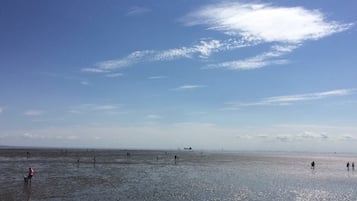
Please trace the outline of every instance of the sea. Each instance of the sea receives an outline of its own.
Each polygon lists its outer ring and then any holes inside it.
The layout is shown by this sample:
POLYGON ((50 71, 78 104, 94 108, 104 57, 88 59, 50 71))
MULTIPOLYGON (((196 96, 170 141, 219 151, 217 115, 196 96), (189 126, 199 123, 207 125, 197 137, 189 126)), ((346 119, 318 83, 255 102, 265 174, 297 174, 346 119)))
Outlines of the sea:
POLYGON ((172 201, 180 200, 205 201, 239 201, 243 200, 252 201, 350 201, 357 200, 357 172, 352 167, 352 162, 357 161, 357 154, 323 153, 258 152, 199 151, 195 150, 110 150, 88 149, 49 149, 1 148, 0 153, 0 201, 26 200, 37 201, 126 201, 155 201, 159 200, 172 201), (31 183, 24 183, 24 177, 30 167, 34 168, 35 174, 32 179, 31 183), (311 161, 315 161, 315 169, 311 168, 311 161), (347 170, 346 163, 350 162, 350 166, 347 170))

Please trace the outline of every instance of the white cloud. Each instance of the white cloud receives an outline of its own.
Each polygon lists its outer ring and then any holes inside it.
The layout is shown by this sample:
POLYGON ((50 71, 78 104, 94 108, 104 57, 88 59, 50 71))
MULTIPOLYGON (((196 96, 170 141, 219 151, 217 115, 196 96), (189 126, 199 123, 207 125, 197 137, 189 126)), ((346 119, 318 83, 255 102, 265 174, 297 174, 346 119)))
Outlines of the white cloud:
POLYGON ((290 61, 283 59, 275 59, 273 58, 280 57, 291 52, 295 49, 299 47, 299 45, 296 45, 286 44, 284 45, 276 45, 272 46, 271 50, 251 58, 244 59, 235 61, 223 62, 218 64, 214 64, 208 65, 207 69, 208 68, 225 68, 235 70, 239 69, 242 70, 248 70, 260 68, 270 65, 279 65, 288 63, 290 61))
POLYGON ((163 79, 167 77, 165 76, 151 76, 149 77, 147 78, 149 79, 153 79, 151 80, 156 79, 163 79))
POLYGON ((221 50, 224 45, 225 47, 225 44, 224 44, 218 40, 211 40, 207 41, 201 40, 198 44, 191 47, 184 47, 166 50, 158 52, 153 58, 154 61, 167 60, 172 60, 172 59, 185 57, 189 58, 196 54, 201 58, 206 58, 211 55, 212 52, 215 52, 221 50))
POLYGON ((356 141, 357 140, 357 136, 348 135, 347 133, 347 135, 343 135, 339 137, 339 140, 344 141, 356 141))
POLYGON ((126 14, 128 16, 134 16, 141 15, 147 13, 151 11, 149 8, 143 7, 133 6, 135 7, 131 7, 126 14))
POLYGON ((88 86, 89 84, 89 82, 85 81, 83 81, 79 82, 83 85, 88 86))
POLYGON ((255 102, 239 103, 228 103, 226 104, 230 107, 227 107, 222 110, 233 110, 238 109, 244 107, 253 106, 274 105, 290 105, 297 102, 316 100, 328 98, 338 96, 345 96, 353 94, 356 90, 354 89, 340 89, 336 90, 333 90, 329 91, 312 93, 300 94, 291 95, 279 96, 267 97, 255 102))
POLYGON ((119 109, 123 106, 120 104, 81 104, 83 105, 76 106, 70 109, 68 112, 74 114, 79 114, 92 111, 114 111, 119 109))
POLYGON ((256 69, 271 65, 277 65, 286 64, 290 62, 287 60, 282 59, 274 60, 264 60, 263 58, 259 58, 259 55, 258 57, 250 58, 242 60, 225 62, 218 64, 213 64, 206 67, 202 69, 221 68, 225 68, 233 70, 238 70, 236 69, 243 70, 249 70, 256 69))
POLYGON ((279 65, 289 63, 289 60, 278 58, 291 52, 302 44, 305 40, 314 40, 347 30, 353 25, 352 23, 344 24, 333 21, 327 21, 322 13, 317 10, 310 10, 300 7, 279 7, 263 4, 221 3, 204 6, 181 19, 185 24, 190 26, 199 25, 206 25, 209 29, 219 31, 229 35, 238 37, 247 42, 255 42, 256 44, 267 43, 272 44, 272 50, 253 57, 232 61, 227 61, 209 65, 203 69, 218 68, 225 68, 235 70, 248 70, 260 68, 271 65, 279 65))
POLYGON ((0 114, 3 113, 4 110, 1 106, 0 109, 0 114))
POLYGON ((235 3, 219 3, 206 6, 199 9, 184 17, 183 20, 188 26, 201 25, 206 25, 210 29, 220 31, 229 35, 233 35, 241 37, 249 41, 276 42, 300 43, 305 40, 317 39, 339 32, 344 31, 350 28, 353 24, 343 24, 333 21, 328 22, 320 11, 316 10, 310 10, 300 7, 280 7, 264 4, 247 3, 249 4, 235 3))
POLYGON ((241 40, 228 39, 224 41, 214 40, 201 40, 196 44, 189 47, 182 47, 164 50, 161 51, 151 50, 136 51, 131 53, 127 56, 119 59, 116 59, 99 62, 93 67, 89 68, 82 68, 81 72, 96 73, 108 73, 121 68, 128 67, 135 64, 143 62, 168 61, 181 58, 191 58, 195 56, 202 59, 209 57, 212 53, 236 49, 244 47, 250 46, 254 43, 248 43, 241 40))
POLYGON ((176 88, 172 89, 175 90, 191 90, 201 88, 207 87, 204 85, 183 85, 181 86, 180 86, 176 88))
POLYGON ((123 75, 122 73, 110 73, 112 74, 107 74, 104 76, 114 78, 116 77, 119 77, 123 75))
POLYGON ((79 114, 82 113, 78 110, 70 110, 67 112, 74 114, 79 114))
POLYGON ((154 114, 150 114, 145 117, 148 119, 160 119, 163 118, 159 115, 154 114))
POLYGON ((44 139, 47 137, 43 135, 33 134, 28 132, 24 132, 22 136, 25 138, 32 139, 44 139))
POLYGON ((108 60, 100 62, 97 63, 94 67, 88 68, 82 68, 82 72, 101 73, 108 73, 116 69, 118 69, 132 65, 144 61, 142 60, 146 60, 155 52, 153 51, 148 50, 145 50, 141 51, 136 51, 123 58, 119 59, 108 60))
POLYGON ((27 111, 24 113, 26 116, 40 116, 45 114, 46 112, 42 110, 32 109, 27 111))
POLYGON ((301 133, 296 136, 297 138, 306 139, 319 139, 324 140, 328 139, 328 135, 324 132, 319 132, 309 131, 305 131, 301 133))
POLYGON ((23 136, 25 137, 32 138, 34 136, 32 134, 28 133, 24 133, 23 136))
MULTIPOLYGON (((147 50, 135 51, 124 57, 100 62, 89 68, 83 68, 81 72, 102 73, 109 73, 115 70, 134 65, 139 63, 146 62, 168 61, 185 58, 194 58, 205 59, 209 58, 212 54, 223 51, 231 51, 240 48, 262 44, 267 44, 271 46, 271 50, 253 56, 236 60, 219 62, 206 66, 205 69, 216 68, 225 68, 235 70, 247 70, 256 69, 271 65, 280 65, 290 63, 287 59, 281 58, 285 55, 290 53, 308 40, 316 40, 337 33, 347 30, 355 24, 351 23, 341 23, 334 21, 328 21, 322 12, 317 10, 311 10, 300 7, 281 7, 260 3, 218 3, 205 6, 188 14, 181 19, 186 25, 191 26, 203 25, 209 29, 225 33, 232 38, 225 40, 207 39, 203 39, 190 46, 185 46, 163 50, 147 50)), ((149 11, 144 8, 138 7, 134 7, 127 13, 131 15, 139 14, 149 11)))
POLYGON ((93 105, 93 110, 111 110, 118 109, 118 106, 112 105, 95 105, 94 107, 93 105))
POLYGON ((300 94, 283 96, 279 96, 266 98, 261 101, 261 103, 270 104, 280 104, 291 103, 300 101, 304 101, 322 99, 331 97, 336 96, 344 96, 352 94, 356 90, 352 89, 338 89, 340 90, 335 90, 323 92, 310 93, 304 94, 300 94))
POLYGON ((102 69, 96 68, 82 68, 81 71, 84 72, 100 73, 106 73, 110 72, 110 71, 102 69))

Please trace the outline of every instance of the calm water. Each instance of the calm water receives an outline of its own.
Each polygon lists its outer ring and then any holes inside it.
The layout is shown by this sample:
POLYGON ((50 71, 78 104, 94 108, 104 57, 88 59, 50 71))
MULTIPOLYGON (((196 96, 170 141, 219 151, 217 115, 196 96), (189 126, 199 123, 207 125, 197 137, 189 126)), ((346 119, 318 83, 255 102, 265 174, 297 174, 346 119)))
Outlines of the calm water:
POLYGON ((2 171, 0 179, 0 200, 44 200, 48 201, 71 200, 86 200, 90 201, 99 200, 202 200, 327 200, 357 200, 357 173, 351 169, 347 172, 346 165, 347 161, 357 161, 357 155, 321 154, 251 153, 202 152, 190 151, 129 151, 131 156, 127 156, 127 151, 91 150, 31 150, 31 157, 26 159, 26 150, 8 150, 2 149, 0 153, 0 167, 2 171), (23 176, 27 171, 29 166, 34 167, 36 172, 31 185, 24 185, 23 176), (316 163, 315 170, 310 169, 310 163, 313 159, 316 163), (174 155, 179 157, 175 164, 174 155), (97 162, 93 163, 94 156, 97 162), (76 163, 79 158, 81 163, 76 163))

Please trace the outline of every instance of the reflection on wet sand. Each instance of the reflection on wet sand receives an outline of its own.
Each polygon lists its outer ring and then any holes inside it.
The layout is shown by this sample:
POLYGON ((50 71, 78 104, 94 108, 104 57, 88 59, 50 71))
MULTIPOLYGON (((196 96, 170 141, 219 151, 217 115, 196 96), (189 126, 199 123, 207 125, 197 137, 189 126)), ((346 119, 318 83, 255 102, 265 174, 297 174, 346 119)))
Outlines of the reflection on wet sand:
POLYGON ((23 191, 27 201, 31 200, 31 184, 28 184, 24 183, 23 187, 23 191))

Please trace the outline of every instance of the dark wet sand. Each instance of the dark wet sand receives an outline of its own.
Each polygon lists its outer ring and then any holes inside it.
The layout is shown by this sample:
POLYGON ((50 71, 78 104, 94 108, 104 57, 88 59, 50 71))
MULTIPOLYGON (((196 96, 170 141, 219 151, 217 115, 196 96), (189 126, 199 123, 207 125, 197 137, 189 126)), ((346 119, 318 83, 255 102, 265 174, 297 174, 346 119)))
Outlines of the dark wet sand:
MULTIPOLYGON (((159 167, 177 165, 184 157, 186 163, 197 159, 196 157, 197 153, 184 151, 116 150, 74 149, 0 149, 0 166, 4 174, 0 179, 0 200, 107 200, 122 200, 121 197, 127 197, 124 199, 140 199, 135 197, 136 192, 130 192, 134 195, 125 196, 118 192, 119 184, 123 183, 133 177, 130 182, 138 182, 145 177, 146 173, 145 171, 159 167), (31 184, 24 184, 22 176, 26 174, 29 167, 35 168, 35 175, 32 180, 31 184), (177 154, 178 158, 175 162, 174 156, 177 154)), ((124 191, 131 189, 124 189, 124 191)))

